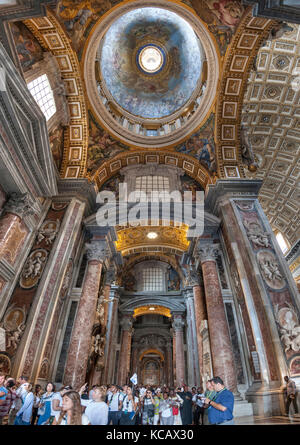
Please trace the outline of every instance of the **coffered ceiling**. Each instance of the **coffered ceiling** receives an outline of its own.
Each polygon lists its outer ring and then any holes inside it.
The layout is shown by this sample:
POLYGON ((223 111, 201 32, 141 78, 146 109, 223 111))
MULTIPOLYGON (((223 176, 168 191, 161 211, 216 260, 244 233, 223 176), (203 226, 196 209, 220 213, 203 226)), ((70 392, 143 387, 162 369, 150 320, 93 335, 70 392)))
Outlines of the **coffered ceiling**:
POLYGON ((300 218, 299 213, 300 189, 299 182, 300 164, 300 25, 290 24, 293 30, 286 33, 280 38, 273 40, 267 40, 259 50, 253 69, 250 74, 247 88, 244 98, 242 116, 242 121, 249 130, 250 140, 259 169, 254 173, 247 172, 247 177, 263 179, 263 185, 260 192, 260 202, 273 228, 282 232, 292 246, 299 237, 300 218))

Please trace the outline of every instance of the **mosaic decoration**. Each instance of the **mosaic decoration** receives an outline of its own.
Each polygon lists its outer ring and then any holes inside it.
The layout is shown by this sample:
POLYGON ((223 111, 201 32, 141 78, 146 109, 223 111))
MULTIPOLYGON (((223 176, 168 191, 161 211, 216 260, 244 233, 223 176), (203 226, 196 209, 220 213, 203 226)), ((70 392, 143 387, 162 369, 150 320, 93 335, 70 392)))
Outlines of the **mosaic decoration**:
POLYGON ((87 172, 92 175, 106 159, 112 158, 119 153, 125 150, 128 150, 128 147, 118 141, 114 139, 104 130, 97 124, 94 121, 90 114, 89 125, 89 140, 88 151, 87 172))
POLYGON ((28 71, 33 65, 43 59, 43 50, 41 46, 37 40, 27 27, 21 22, 11 22, 10 25, 13 37, 16 47, 17 54, 22 68, 24 72, 28 71))
POLYGON ((100 67, 106 87, 118 104, 131 113, 144 118, 159 118, 172 114, 186 103, 195 89, 201 73, 201 55, 200 44, 194 32, 188 23, 176 14, 168 10, 157 8, 141 8, 126 13, 113 23, 105 35, 101 53, 100 67), (166 61, 159 74, 148 75, 140 72, 136 63, 136 56, 146 44, 155 44, 165 53, 166 61))
POLYGON ((215 147, 214 136, 214 114, 212 114, 204 126, 198 131, 190 137, 187 141, 176 148, 176 150, 182 153, 187 154, 194 157, 210 171, 212 172, 216 171, 215 147))

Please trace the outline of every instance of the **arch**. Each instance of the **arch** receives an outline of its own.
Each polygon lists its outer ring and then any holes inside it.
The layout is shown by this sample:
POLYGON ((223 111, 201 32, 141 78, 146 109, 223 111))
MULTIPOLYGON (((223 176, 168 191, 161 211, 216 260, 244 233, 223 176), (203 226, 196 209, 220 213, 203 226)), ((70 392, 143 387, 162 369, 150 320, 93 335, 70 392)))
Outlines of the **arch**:
POLYGON ((219 178, 234 178, 245 177, 244 169, 242 165, 240 142, 240 133, 242 104, 250 72, 255 58, 262 43, 267 37, 270 31, 276 22, 265 18, 252 16, 252 6, 249 6, 234 35, 230 45, 227 50, 224 60, 219 91, 219 96, 216 109, 216 125, 215 130, 216 152, 217 170, 219 178))
POLYGON ((161 361, 164 361, 164 357, 162 353, 162 352, 157 349, 147 349, 147 350, 143 352, 140 356, 139 361, 142 361, 143 357, 147 354, 150 353, 154 353, 158 355, 161 359, 161 361))
POLYGON ((66 93, 70 114, 70 123, 64 132, 64 150, 60 174, 61 177, 72 178, 72 179, 84 177, 86 170, 88 139, 88 116, 79 61, 76 53, 73 49, 69 38, 52 12, 47 8, 47 16, 44 24, 39 17, 35 22, 35 18, 23 22, 30 30, 44 49, 50 52, 55 56, 59 66, 62 78, 65 82, 66 88, 66 93))
POLYGON ((168 308, 172 312, 180 314, 184 314, 186 310, 185 305, 181 303, 174 300, 167 299, 163 296, 143 295, 139 295, 136 297, 132 298, 124 303, 120 305, 120 312, 126 314, 133 314, 134 309, 138 308, 142 306, 150 306, 148 305, 160 306, 168 308))
POLYGON ((171 317, 170 309, 166 308, 167 307, 152 305, 150 304, 146 306, 142 306, 138 308, 135 308, 134 311, 133 317, 138 317, 144 315, 152 315, 150 314, 157 315, 161 315, 165 316, 169 318, 171 317), (155 307, 155 312, 153 311, 149 312, 151 307, 155 307))
POLYGON ((131 165, 140 165, 149 164, 147 165, 159 164, 175 166, 183 169, 186 174, 197 181, 203 188, 205 191, 207 185, 215 183, 218 178, 208 172, 204 166, 196 159, 192 157, 192 156, 169 150, 132 150, 120 153, 100 165, 93 175, 88 176, 89 180, 94 182, 99 191, 104 183, 115 175, 124 167, 131 165))
POLYGON ((148 261, 159 261, 168 263, 168 264, 174 268, 182 281, 184 278, 183 274, 181 269, 174 258, 166 254, 160 253, 152 253, 147 255, 146 253, 140 253, 135 256, 131 258, 129 257, 127 262, 125 264, 124 269, 123 269, 125 274, 129 269, 131 269, 137 264, 141 262, 148 261))

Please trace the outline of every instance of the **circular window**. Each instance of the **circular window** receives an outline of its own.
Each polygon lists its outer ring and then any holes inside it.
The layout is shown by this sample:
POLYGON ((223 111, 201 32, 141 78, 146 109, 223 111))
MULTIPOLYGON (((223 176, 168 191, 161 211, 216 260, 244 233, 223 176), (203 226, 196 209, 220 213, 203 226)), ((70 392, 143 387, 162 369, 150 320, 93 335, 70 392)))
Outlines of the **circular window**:
POLYGON ((137 54, 137 62, 140 69, 146 73, 151 74, 155 74, 159 72, 163 67, 165 60, 164 54, 162 50, 158 46, 154 45, 147 45, 147 46, 140 48, 137 54))

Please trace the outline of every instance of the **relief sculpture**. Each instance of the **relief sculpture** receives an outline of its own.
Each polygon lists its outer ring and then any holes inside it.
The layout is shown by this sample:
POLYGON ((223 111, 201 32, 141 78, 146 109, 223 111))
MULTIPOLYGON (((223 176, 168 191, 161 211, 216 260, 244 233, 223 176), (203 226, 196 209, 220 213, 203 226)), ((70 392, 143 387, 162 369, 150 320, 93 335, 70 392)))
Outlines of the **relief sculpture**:
POLYGON ((24 266, 21 274, 20 283, 20 287, 27 289, 34 287, 38 282, 42 274, 43 270, 45 266, 48 253, 45 249, 37 249, 32 252, 29 256, 24 266))

